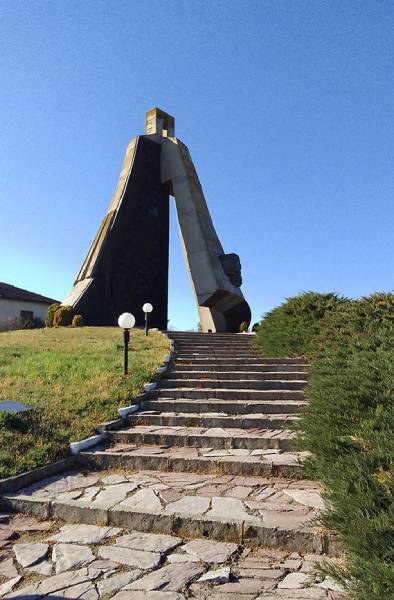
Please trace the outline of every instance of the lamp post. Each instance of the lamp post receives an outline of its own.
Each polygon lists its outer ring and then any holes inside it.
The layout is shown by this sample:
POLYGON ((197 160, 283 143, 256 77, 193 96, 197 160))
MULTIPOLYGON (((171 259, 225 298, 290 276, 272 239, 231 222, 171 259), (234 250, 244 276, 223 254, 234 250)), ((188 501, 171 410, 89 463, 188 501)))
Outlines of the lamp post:
POLYGON ((142 309, 145 314, 145 336, 149 335, 148 334, 148 315, 153 311, 153 307, 152 304, 148 303, 145 303, 142 308, 142 309))
POLYGON ((121 314, 118 319, 118 324, 123 330, 124 352, 124 375, 128 375, 128 351, 129 335, 129 331, 133 328, 135 324, 135 320, 134 316, 130 313, 125 312, 121 314))

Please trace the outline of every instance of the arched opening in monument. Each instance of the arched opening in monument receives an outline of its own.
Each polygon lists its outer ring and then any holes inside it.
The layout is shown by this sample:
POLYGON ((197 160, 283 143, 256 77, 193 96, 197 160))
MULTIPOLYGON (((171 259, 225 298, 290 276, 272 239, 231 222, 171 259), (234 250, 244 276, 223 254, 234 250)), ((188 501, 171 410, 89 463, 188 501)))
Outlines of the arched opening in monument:
POLYGON ((169 202, 170 221, 169 236, 169 274, 168 297, 168 311, 169 329, 182 330, 197 329, 199 322, 199 317, 189 275, 186 267, 185 262, 180 235, 178 220, 174 198, 170 195, 169 202))

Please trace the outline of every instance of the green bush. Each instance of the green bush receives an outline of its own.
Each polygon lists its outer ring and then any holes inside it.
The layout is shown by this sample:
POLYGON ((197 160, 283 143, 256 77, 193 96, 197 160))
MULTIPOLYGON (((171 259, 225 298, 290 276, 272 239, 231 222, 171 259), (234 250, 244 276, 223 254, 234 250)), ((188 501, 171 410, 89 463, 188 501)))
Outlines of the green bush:
POLYGON ((72 326, 75 327, 80 327, 84 326, 84 321, 82 315, 74 315, 73 319, 72 320, 72 326))
POLYGON ((311 368, 310 378, 306 393, 310 402, 299 422, 300 444, 314 455, 307 466, 309 475, 321 480, 326 489, 329 509, 323 517, 324 524, 337 531, 344 550, 349 560, 346 567, 331 573, 346 585, 358 600, 380 600, 394 597, 394 315, 394 294, 377 293, 369 297, 342 304, 339 310, 326 315, 320 338, 316 342, 317 357, 311 368))
POLYGON ((249 331, 248 330, 248 323, 244 321, 242 322, 241 322, 239 326, 239 330, 241 333, 249 331))
POLYGON ((55 313, 53 321, 53 327, 69 326, 71 325, 74 317, 74 309, 70 306, 60 306, 55 313))
POLYGON ((336 313, 338 309, 351 304, 350 300, 339 296, 333 293, 324 293, 306 292, 286 300, 283 304, 266 313, 257 330, 256 341, 265 355, 270 356, 303 356, 308 355, 315 351, 317 346, 317 340, 321 337, 323 323, 328 314, 336 313))
POLYGON ((48 327, 53 327, 53 323, 54 317, 56 312, 60 306, 60 304, 56 303, 54 303, 49 306, 46 316, 45 321, 45 326, 48 327))

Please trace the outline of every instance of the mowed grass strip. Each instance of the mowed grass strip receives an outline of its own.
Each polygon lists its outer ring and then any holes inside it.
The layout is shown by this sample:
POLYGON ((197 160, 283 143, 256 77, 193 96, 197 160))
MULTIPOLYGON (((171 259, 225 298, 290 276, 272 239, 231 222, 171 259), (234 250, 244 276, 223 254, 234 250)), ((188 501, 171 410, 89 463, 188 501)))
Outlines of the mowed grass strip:
POLYGON ((116 417, 118 408, 131 403, 133 397, 142 391, 144 383, 148 382, 168 352, 169 342, 163 335, 153 332, 146 338, 142 330, 131 330, 129 349, 129 376, 123 376, 123 346, 121 329, 113 327, 74 327, 17 331, 0 333, 0 400, 15 400, 33 406, 36 411, 17 415, 0 413, 0 479, 46 464, 67 454, 69 443, 91 435, 99 423, 116 417))

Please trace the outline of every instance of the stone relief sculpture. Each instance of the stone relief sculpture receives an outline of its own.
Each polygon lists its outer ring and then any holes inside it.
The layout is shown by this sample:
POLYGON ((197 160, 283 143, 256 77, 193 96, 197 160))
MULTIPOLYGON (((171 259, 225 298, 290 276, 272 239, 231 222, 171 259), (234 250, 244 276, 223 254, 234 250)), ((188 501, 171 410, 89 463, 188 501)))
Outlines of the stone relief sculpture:
POLYGON ((72 304, 78 313, 82 314, 86 323, 94 325, 114 325, 122 312, 129 311, 135 315, 137 324, 143 325, 142 304, 148 300, 155 308, 151 318, 151 324, 162 329, 167 329, 169 214, 169 195, 174 196, 184 256, 199 314, 202 331, 237 332, 242 321, 250 322, 250 309, 240 289, 242 283, 240 259, 236 253, 225 254, 213 225, 198 176, 187 147, 175 137, 174 118, 155 107, 146 114, 146 134, 132 138, 128 146, 117 186, 109 208, 77 277, 72 290, 62 304, 72 304))

